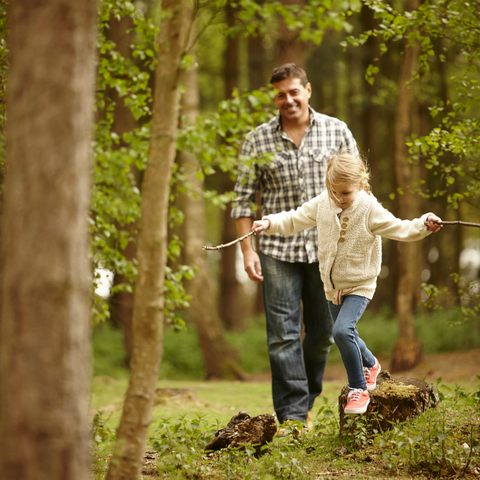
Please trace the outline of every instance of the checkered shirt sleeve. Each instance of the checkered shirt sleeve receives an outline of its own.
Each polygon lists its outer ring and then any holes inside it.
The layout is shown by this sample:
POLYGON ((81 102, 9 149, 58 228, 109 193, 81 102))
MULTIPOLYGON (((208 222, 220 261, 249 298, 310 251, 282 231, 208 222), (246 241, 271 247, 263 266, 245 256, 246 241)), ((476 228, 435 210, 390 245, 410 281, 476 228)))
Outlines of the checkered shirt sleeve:
MULTIPOLYGON (((325 176, 328 163, 331 157, 341 150, 347 150, 354 154, 358 154, 357 146, 352 134, 345 123, 335 118, 320 114, 310 108, 310 122, 299 149, 281 128, 279 116, 273 118, 270 122, 263 124, 248 134, 242 149, 242 157, 250 160, 241 164, 235 188, 237 198, 232 211, 232 218, 255 217, 253 207, 257 192, 261 191, 261 216, 294 209, 320 194, 325 188, 325 176)), ((310 263, 317 262, 317 245, 318 241, 316 228, 311 228, 288 238, 281 234, 260 236, 260 250, 265 254, 283 261, 310 263)))

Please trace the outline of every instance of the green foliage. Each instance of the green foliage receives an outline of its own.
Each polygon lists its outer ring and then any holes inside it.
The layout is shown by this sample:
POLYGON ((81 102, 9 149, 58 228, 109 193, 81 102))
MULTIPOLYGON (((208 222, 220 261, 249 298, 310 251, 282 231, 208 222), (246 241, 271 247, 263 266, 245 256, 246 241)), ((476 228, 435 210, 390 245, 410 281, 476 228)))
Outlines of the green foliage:
MULTIPOLYGON (((397 43, 402 42, 406 45, 418 45, 420 52, 417 59, 418 67, 410 83, 417 85, 417 96, 432 88, 432 83, 446 82, 441 94, 437 93, 429 98, 433 129, 425 136, 413 135, 406 140, 411 162, 422 162, 429 173, 429 178, 411 186, 412 191, 426 198, 445 198, 450 207, 456 209, 467 204, 480 212, 480 125, 478 118, 480 107, 480 76, 478 72, 480 57, 480 14, 477 2, 463 2, 459 0, 429 0, 421 3, 416 11, 402 11, 399 4, 381 0, 363 0, 364 5, 373 10, 378 26, 355 37, 349 36, 343 44, 344 48, 348 44, 358 47, 374 36, 378 41, 380 56, 384 55, 397 43), (438 73, 434 79, 430 72, 438 67, 439 62, 443 64, 444 78, 438 73)), ((467 318, 478 315, 480 299, 468 285, 470 281, 457 277, 458 297, 470 296, 467 304, 460 307, 467 318)), ((457 295, 447 291, 440 292, 432 285, 426 287, 433 295, 431 304, 436 302, 438 296, 457 295)), ((371 64, 367 69, 366 78, 372 84, 379 71, 377 66, 371 64)))
MULTIPOLYGON (((132 3, 122 0, 116 1, 103 1, 100 6, 98 43, 99 53, 97 85, 97 108, 99 119, 96 124, 94 135, 94 157, 90 224, 91 228, 93 269, 104 268, 112 271, 114 275, 124 275, 126 282, 115 286, 113 291, 132 291, 137 273, 135 261, 130 261, 125 258, 124 251, 131 242, 135 242, 137 231, 137 224, 140 214, 140 195, 139 174, 145 169, 149 142, 149 127, 142 126, 124 134, 121 139, 114 129, 116 100, 130 109, 136 119, 150 113, 151 93, 148 82, 153 65, 152 59, 144 54, 146 44, 153 42, 157 29, 137 11, 132 3), (126 15, 132 18, 132 22, 140 40, 132 45, 132 58, 126 58, 119 53, 116 45, 109 37, 111 19, 119 20, 126 15)), ((108 308, 98 299, 94 304, 94 319, 97 323, 108 315, 108 308)), ((95 289, 98 278, 94 278, 95 289)))
MULTIPOLYGON (((443 310, 428 314, 418 314, 415 318, 415 326, 419 337, 423 344, 424 354, 431 354, 459 350, 480 348, 480 316, 465 323, 461 314, 452 310, 443 310)), ((195 329, 191 326, 178 330, 172 325, 164 330, 164 352, 160 370, 160 378, 193 380, 205 378, 204 361, 195 329)), ((250 320, 246 330, 241 332, 227 332, 227 340, 239 353, 242 370, 251 375, 261 374, 269 371, 269 363, 266 338, 265 319, 260 316, 250 320)), ((93 335, 94 367, 94 375, 124 378, 127 374, 125 363, 126 356, 122 332, 106 322, 94 328, 93 335)), ((398 323, 389 312, 379 315, 375 315, 367 310, 358 325, 360 335, 377 355, 386 356, 391 354, 398 335, 398 323)), ((337 347, 333 344, 328 362, 341 365, 341 358, 337 347)))
POLYGON ((92 339, 93 359, 93 372, 94 376, 108 376, 116 379, 125 378, 128 374, 126 367, 126 353, 124 345, 124 336, 122 331, 113 327, 107 322, 103 322, 96 325, 93 329, 92 339))
POLYGON ((152 443, 152 447, 161 454, 158 463, 158 472, 160 476, 166 475, 170 478, 203 478, 211 475, 217 478, 241 478, 253 480, 270 478, 281 479, 296 479, 304 478, 306 471, 304 464, 304 454, 302 442, 292 437, 287 439, 272 446, 264 446, 262 455, 257 460, 253 446, 248 445, 244 448, 226 449, 205 458, 204 447, 213 437, 216 430, 222 427, 221 425, 211 426, 201 416, 191 421, 181 416, 176 422, 167 419, 161 421, 155 433, 152 443))
POLYGON ((390 431, 377 436, 375 445, 382 450, 382 456, 388 469, 397 472, 401 469, 406 469, 411 472, 429 473, 438 476, 454 475, 459 476, 465 473, 469 468, 479 464, 480 444, 478 440, 478 434, 480 426, 480 413, 478 403, 478 393, 469 395, 459 388, 452 392, 450 388, 437 385, 441 399, 440 405, 436 408, 430 409, 407 424, 395 427, 390 431))
MULTIPOLYGON (((364 422, 364 415, 352 416, 348 431, 340 437, 338 404, 324 400, 314 416, 314 431, 306 434, 293 431, 289 437, 275 439, 263 449, 263 455, 257 458, 253 447, 248 445, 243 449, 225 449, 206 456, 203 448, 213 437, 216 430, 226 425, 222 423, 208 421, 205 415, 195 414, 188 417, 184 414, 156 421, 147 448, 150 457, 155 452, 157 471, 160 478, 180 478, 184 479, 215 478, 219 479, 238 478, 255 480, 268 479, 286 479, 317 478, 325 475, 329 478, 411 478, 415 476, 422 478, 442 477, 453 478, 474 478, 480 467, 480 446, 478 433, 480 428, 479 392, 468 394, 458 387, 454 389, 438 384, 440 405, 404 424, 397 424, 388 432, 373 433, 364 422)), ((96 471, 100 473, 110 450, 111 440, 111 429, 106 424, 105 413, 99 412, 94 419, 96 471)), ((228 388, 229 383, 222 383, 216 387, 221 390, 228 388)), ((244 389, 248 391, 251 386, 246 385, 244 389)))
POLYGON ((193 327, 189 327, 180 331, 170 328, 165 329, 164 336, 164 352, 159 374, 160 378, 173 379, 200 379, 205 378, 205 370, 204 361, 196 331, 193 327))
POLYGON ((438 289, 435 285, 427 284, 422 284, 422 288, 424 288, 429 297, 425 305, 434 310, 443 310, 445 304, 452 305, 459 305, 452 308, 458 313, 456 323, 460 321, 477 323, 480 316, 480 292, 478 288, 478 282, 461 276, 457 274, 452 274, 456 287, 456 293, 446 288, 442 290, 438 289))
POLYGON ((239 18, 243 23, 230 31, 234 33, 240 32, 246 35, 263 34, 268 33, 268 26, 272 24, 272 18, 282 17, 289 30, 300 30, 300 40, 313 41, 316 45, 320 44, 326 31, 330 29, 339 31, 344 30, 349 32, 353 29, 347 17, 360 10, 361 4, 360 0, 343 1, 321 0, 312 0, 305 5, 293 4, 286 4, 279 1, 268 0, 264 2, 257 2, 253 0, 239 0, 237 3, 239 7, 239 18))
MULTIPOLYGON (((94 269, 105 268, 125 279, 123 283, 116 283, 110 293, 121 291, 133 292, 137 272, 136 259, 128 260, 125 256, 125 250, 129 244, 136 242, 141 202, 141 176, 146 167, 150 137, 149 119, 152 96, 149 80, 156 64, 156 47, 155 38, 159 29, 140 12, 133 3, 123 0, 105 0, 101 3, 99 27, 99 53, 97 92, 97 108, 100 118, 95 129, 93 183, 91 209, 92 260, 94 269), (131 58, 122 56, 113 41, 109 38, 110 20, 119 20, 126 15, 132 19, 134 41, 131 45, 131 58), (126 132, 120 137, 114 130, 116 102, 121 102, 139 123, 132 131, 126 132)), ((183 287, 183 280, 194 277, 194 269, 181 264, 176 271, 167 267, 165 277, 165 315, 167 320, 182 326, 183 322, 175 316, 175 310, 188 306, 188 297, 183 287)), ((108 306, 99 297, 94 297, 94 325, 108 316, 108 306)), ((173 260, 179 256, 181 243, 174 237, 168 247, 168 257, 173 260)), ((177 214, 171 210, 170 222, 176 222, 177 214)), ((94 289, 98 279, 94 277, 94 289)))
POLYGON ((257 316, 257 317, 249 319, 245 331, 237 332, 226 332, 226 337, 228 341, 236 350, 239 354, 240 358, 240 362, 243 371, 249 374, 256 374, 268 371, 270 367, 269 362, 266 331, 265 316, 257 316))
MULTIPOLYGON (((394 42, 407 41, 410 45, 416 43, 420 48, 418 71, 414 75, 414 79, 421 80, 430 70, 436 59, 454 64, 449 80, 450 96, 429 107, 432 117, 438 117, 439 125, 424 137, 413 136, 407 142, 412 160, 423 160, 426 167, 439 177, 440 183, 434 190, 423 192, 426 197, 446 196, 449 204, 456 209, 462 201, 468 201, 480 208, 480 126, 477 119, 480 102, 480 78, 478 74, 480 26, 478 7, 475 2, 448 1, 444 0, 422 2, 417 11, 398 11, 388 2, 381 0, 364 0, 365 5, 374 10, 379 26, 356 37, 348 37, 344 45, 350 44, 356 46, 362 45, 372 36, 379 38, 381 54, 385 54, 394 42)), ((367 70, 367 78, 371 83, 378 69, 372 65, 367 70)))
POLYGON ((105 412, 101 411, 95 413, 92 422, 91 431, 93 440, 95 444, 99 445, 107 441, 113 439, 114 435, 111 429, 107 426, 108 418, 104 418, 105 412))
MULTIPOLYGON (((198 117, 196 123, 188 125, 178 132, 178 150, 185 150, 195 155, 200 164, 200 169, 197 173, 198 178, 203 180, 206 175, 214 174, 217 167, 224 172, 232 172, 232 178, 236 177, 237 171, 239 154, 246 134, 260 124, 270 119, 273 113, 273 90, 258 90, 241 95, 237 90, 233 92, 232 99, 220 102, 217 112, 198 117)), ((208 192, 207 197, 215 201, 219 206, 232 199, 228 196, 223 198, 216 195, 216 192, 208 192)))

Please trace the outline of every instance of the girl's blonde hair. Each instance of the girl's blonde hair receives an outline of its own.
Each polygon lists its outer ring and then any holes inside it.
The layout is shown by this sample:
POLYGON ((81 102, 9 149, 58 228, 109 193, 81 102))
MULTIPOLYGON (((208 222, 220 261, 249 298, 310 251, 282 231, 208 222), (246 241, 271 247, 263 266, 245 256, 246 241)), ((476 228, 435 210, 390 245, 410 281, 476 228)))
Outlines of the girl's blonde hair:
POLYGON ((368 165, 360 158, 349 153, 339 153, 334 155, 328 164, 326 176, 326 187, 331 192, 333 184, 345 183, 363 185, 363 189, 369 194, 372 194, 370 183, 370 171, 368 165))

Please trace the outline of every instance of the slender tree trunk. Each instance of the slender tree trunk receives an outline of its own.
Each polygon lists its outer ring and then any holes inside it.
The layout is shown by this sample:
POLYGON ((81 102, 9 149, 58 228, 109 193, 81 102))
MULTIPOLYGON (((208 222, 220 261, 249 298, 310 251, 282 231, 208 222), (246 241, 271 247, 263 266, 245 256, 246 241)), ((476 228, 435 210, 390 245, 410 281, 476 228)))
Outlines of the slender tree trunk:
POLYGON ((2 281, 1 292, 3 300, 0 322, 0 474, 3 479, 28 480, 87 480, 89 476, 90 452, 88 424, 89 339, 90 321, 89 301, 90 279, 88 232, 90 157, 90 136, 93 123, 96 23, 97 6, 94 0, 75 2, 67 0, 32 1, 8 2, 10 66, 8 75, 7 165, 1 256, 2 281))
MULTIPOLYGON (((236 277, 236 248, 228 248, 221 251, 219 296, 218 301, 218 307, 220 316, 228 330, 242 330, 244 326, 245 309, 241 301, 239 283, 236 277)), ((234 89, 239 87, 239 37, 228 36, 226 40, 226 47, 224 61, 225 98, 231 98, 234 89)), ((236 237, 237 233, 235 223, 231 217, 231 206, 229 202, 223 212, 222 233, 222 243, 227 243, 236 237)), ((227 192, 234 190, 234 182, 230 177, 229 172, 221 173, 223 191, 227 192)), ((235 8, 228 4, 226 10, 226 17, 228 26, 233 27, 235 23, 235 8)))
MULTIPOLYGON (((110 316, 111 321, 122 328, 124 335, 124 341, 127 354, 126 362, 128 366, 132 353, 133 343, 133 333, 132 322, 134 299, 134 293, 125 291, 120 291, 115 293, 111 296, 109 304, 110 316)), ((113 18, 110 22, 111 39, 116 45, 116 50, 125 58, 131 58, 131 45, 133 41, 131 30, 133 26, 133 21, 130 16, 126 16, 119 19, 113 18)), ((132 131, 136 128, 137 123, 130 109, 124 105, 124 99, 114 90, 113 94, 115 103, 114 120, 112 130, 122 138, 123 134, 132 131)), ((130 241, 126 247, 121 252, 127 261, 132 261, 136 255, 136 241, 130 241)), ((117 225, 118 230, 125 230, 129 232, 129 236, 135 238, 135 233, 137 226, 134 222, 123 227, 117 225)), ((128 282, 124 275, 115 272, 113 286, 128 282)), ((139 177, 137 169, 132 165, 132 175, 135 180, 139 189, 139 177)), ((120 146, 124 146, 121 141, 120 146)))
MULTIPOLYGON (((300 30, 290 30, 282 18, 280 21, 280 26, 278 34, 277 45, 278 52, 277 56, 279 65, 291 62, 295 63, 302 68, 305 68, 306 62, 306 52, 305 43, 298 41, 300 30)), ((296 4, 301 6, 305 5, 305 0, 281 0, 282 5, 289 5, 296 4)))
MULTIPOLYGON (((248 68, 249 90, 256 90, 267 86, 268 79, 265 67, 266 67, 266 50, 264 44, 264 37, 260 35, 256 36, 248 36, 248 68)), ((264 3, 260 1, 256 3, 264 3)))
MULTIPOLYGON (((378 93, 379 79, 375 79, 377 80, 372 84, 364 80, 364 110, 362 115, 363 119, 363 149, 367 152, 370 163, 373 165, 373 171, 378 172, 376 163, 379 162, 377 150, 378 136, 378 107, 375 103, 374 100, 378 93)), ((365 53, 362 59, 362 64, 364 71, 373 63, 375 58, 379 57, 378 46, 378 40, 374 37, 369 37, 365 45, 365 53)), ((374 12, 364 5, 361 11, 362 29, 369 30, 375 28, 374 12)), ((372 187, 374 192, 377 190, 375 185, 381 180, 374 174, 372 187)))
MULTIPOLYGON (((211 276, 207 260, 207 252, 201 249, 205 243, 206 235, 205 220, 206 216, 203 198, 203 181, 199 180, 196 175, 198 164, 196 157, 186 152, 178 152, 177 161, 185 176, 185 180, 189 187, 190 192, 179 198, 180 207, 184 213, 185 219, 183 223, 185 260, 186 264, 198 266, 198 275, 187 284, 188 292, 191 296, 189 311, 193 318, 198 335, 205 363, 207 379, 220 379, 231 378, 242 379, 244 376, 239 366, 237 352, 228 345, 224 334, 222 322, 218 312, 213 291, 211 276)), ((194 122, 199 112, 198 74, 195 67, 191 67, 185 76, 185 83, 186 91, 182 99, 182 113, 190 123, 194 122)))
MULTIPOLYGON (((376 64, 380 69, 380 73, 372 84, 364 80, 363 103, 363 109, 361 115, 363 131, 361 149, 366 156, 373 172, 372 181, 372 191, 378 198, 384 198, 395 189, 393 153, 391 147, 390 137, 393 137, 394 123, 393 118, 393 108, 380 108, 375 101, 379 91, 380 78, 388 73, 392 76, 396 76, 395 69, 392 65, 385 65, 383 61, 377 60, 380 56, 377 37, 370 37, 363 47, 364 51, 362 58, 363 71, 365 72, 370 64, 376 64)), ((377 311, 387 305, 394 307, 397 288, 395 271, 395 265, 392 260, 396 255, 397 243, 392 241, 384 242, 382 253, 384 266, 388 266, 389 272, 388 277, 380 280, 374 297, 368 308, 377 311)), ((362 6, 360 18, 363 31, 372 30, 378 26, 378 22, 375 18, 374 11, 366 6, 362 6)), ((391 56, 396 56, 397 51, 391 50, 391 56)))
POLYGON ((107 480, 122 479, 133 480, 139 477, 148 428, 151 422, 151 414, 160 361, 163 353, 164 289, 164 278, 166 261, 167 238, 168 201, 172 171, 175 157, 181 86, 182 60, 186 49, 187 35, 191 22, 191 14, 188 0, 164 0, 162 6, 165 16, 160 25, 158 62, 155 77, 155 91, 152 120, 150 150, 142 187, 142 197, 140 229, 138 241, 138 277, 136 285, 133 318, 134 345, 130 365, 130 379, 117 435, 115 452, 109 467, 107 480))
MULTIPOLYGON (((254 90, 260 89, 266 87, 269 80, 267 77, 268 73, 265 68, 266 64, 266 49, 264 45, 264 37, 259 35, 257 36, 248 36, 248 67, 249 89, 254 90)), ((255 315, 260 315, 264 313, 263 293, 262 284, 261 282, 256 282, 256 293, 252 313, 255 315)), ((255 240, 257 243, 257 250, 258 252, 258 235, 255 240)), ((260 0, 256 3, 263 4, 264 0, 260 0)), ((258 204, 260 199, 260 194, 258 197, 258 204)), ((260 211, 256 216, 260 217, 260 211)))
MULTIPOLYGON (((412 368, 420 362, 422 353, 422 345, 417 336, 414 321, 413 313, 420 289, 420 276, 417 270, 420 246, 417 242, 398 243, 399 259, 399 265, 396 307, 396 312, 399 323, 399 339, 395 345, 392 357, 390 370, 392 373, 412 368)), ((399 200, 399 217, 404 218, 412 218, 418 215, 418 199, 408 192, 408 186, 414 183, 414 168, 407 162, 408 154, 406 140, 411 131, 411 104, 410 91, 407 82, 412 78, 419 50, 418 45, 406 46, 400 70, 399 89, 395 126, 394 161, 397 186, 405 191, 399 200)), ((417 9, 419 4, 418 0, 409 0, 408 5, 410 11, 417 9)))

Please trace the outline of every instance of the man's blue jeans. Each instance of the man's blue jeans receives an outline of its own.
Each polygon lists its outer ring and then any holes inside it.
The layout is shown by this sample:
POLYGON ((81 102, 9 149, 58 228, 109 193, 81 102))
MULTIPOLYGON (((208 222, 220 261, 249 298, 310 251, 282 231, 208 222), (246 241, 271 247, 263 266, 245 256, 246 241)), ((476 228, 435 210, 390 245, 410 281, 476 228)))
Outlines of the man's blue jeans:
POLYGON ((370 300, 364 297, 355 295, 348 295, 343 297, 341 305, 335 305, 329 301, 328 304, 333 321, 334 319, 333 335, 335 342, 340 352, 347 374, 349 387, 352 388, 366 390, 367 388, 363 367, 371 368, 375 363, 375 358, 357 332, 357 324, 370 301, 370 300))
POLYGON ((306 422, 307 412, 313 408, 314 400, 322 391, 322 383, 325 366, 333 339, 332 333, 333 323, 324 294, 323 284, 320 278, 318 263, 292 263, 280 261, 260 253, 263 277, 263 291, 267 325, 267 339, 272 375, 272 393, 274 406, 279 422, 283 423, 286 419, 306 422), (303 323, 305 327, 305 335, 302 346, 301 338, 302 324, 302 306, 303 308, 303 323))

